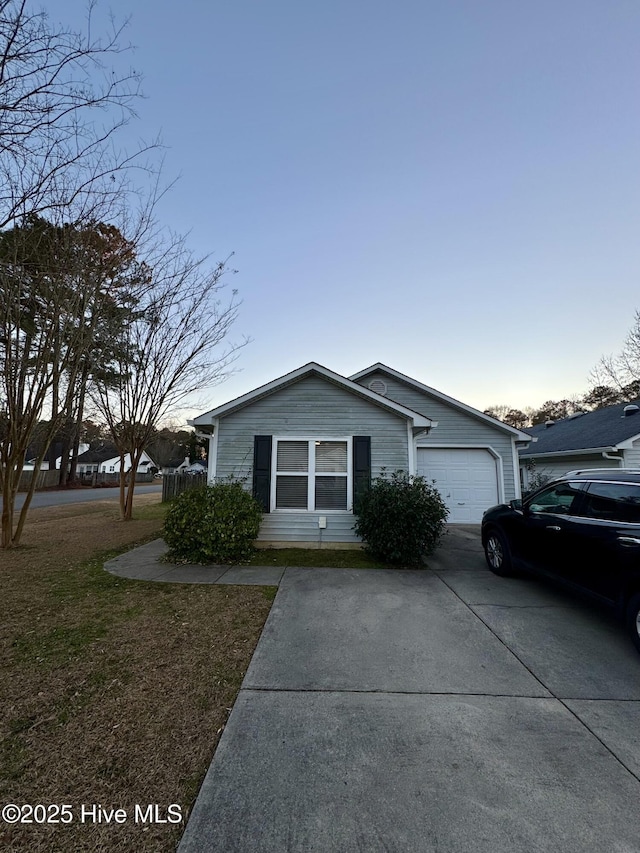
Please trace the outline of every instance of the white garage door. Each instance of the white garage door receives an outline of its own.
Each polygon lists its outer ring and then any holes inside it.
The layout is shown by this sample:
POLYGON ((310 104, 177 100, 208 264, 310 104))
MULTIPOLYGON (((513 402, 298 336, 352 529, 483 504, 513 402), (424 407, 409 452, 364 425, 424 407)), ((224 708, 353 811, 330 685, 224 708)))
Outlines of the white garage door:
POLYGON ((417 473, 425 477, 429 482, 434 481, 450 511, 447 523, 462 523, 473 524, 480 523, 483 512, 489 507, 498 503, 497 476, 496 460, 487 450, 477 449, 436 449, 418 448, 417 453, 417 473))

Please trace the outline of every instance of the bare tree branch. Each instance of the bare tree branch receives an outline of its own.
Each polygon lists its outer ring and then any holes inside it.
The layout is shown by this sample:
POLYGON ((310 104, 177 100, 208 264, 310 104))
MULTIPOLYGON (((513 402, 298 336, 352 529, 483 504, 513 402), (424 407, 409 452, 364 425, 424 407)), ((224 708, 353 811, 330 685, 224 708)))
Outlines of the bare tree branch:
POLYGON ((15 530, 13 529, 15 497, 27 450, 36 429, 45 416, 48 421, 46 428, 40 430, 41 450, 36 462, 37 474, 49 445, 71 411, 88 366, 97 360, 96 349, 105 348, 103 329, 106 323, 117 329, 118 309, 121 293, 139 273, 133 249, 112 226, 96 225, 82 227, 65 224, 56 226, 40 218, 30 217, 24 225, 0 233, 0 471, 0 484, 2 488, 2 547, 18 544, 35 485, 35 473, 15 530))
POLYGON ((153 170, 152 163, 144 158, 159 145, 157 139, 132 154, 120 151, 115 144, 118 133, 135 115, 135 105, 141 94, 139 73, 133 70, 118 74, 107 63, 130 50, 130 46, 121 44, 124 27, 115 25, 105 39, 94 38, 91 31, 94 2, 89 3, 85 33, 51 25, 45 13, 30 11, 26 0, 0 0, 0 228, 4 228, 28 215, 63 211, 68 220, 77 221, 82 217, 103 220, 111 206, 120 202, 124 191, 131 191, 132 169, 153 170))
POLYGON ((640 397, 640 311, 636 310, 634 318, 634 323, 627 336, 619 353, 615 355, 603 356, 591 373, 590 379, 593 388, 602 387, 612 389, 616 392, 619 400, 624 402, 640 397))
POLYGON ((224 276, 230 273, 226 261, 211 266, 208 258, 196 258, 187 250, 183 238, 174 236, 157 244, 145 259, 145 265, 150 271, 150 278, 132 292, 130 316, 107 377, 94 376, 93 401, 109 427, 122 461, 129 455, 132 473, 125 491, 125 470, 121 471, 121 514, 123 519, 130 518, 137 465, 143 452, 153 439, 158 423, 172 414, 189 395, 227 377, 238 350, 247 340, 235 345, 226 340, 239 308, 236 291, 223 301, 224 276))

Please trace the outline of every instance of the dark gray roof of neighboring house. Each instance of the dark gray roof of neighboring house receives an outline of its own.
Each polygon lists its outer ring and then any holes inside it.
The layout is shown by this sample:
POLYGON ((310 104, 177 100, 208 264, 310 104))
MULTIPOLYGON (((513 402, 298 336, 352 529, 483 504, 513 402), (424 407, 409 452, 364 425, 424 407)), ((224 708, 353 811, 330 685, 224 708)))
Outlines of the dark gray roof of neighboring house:
POLYGON ((177 457, 170 460, 165 467, 176 468, 185 463, 185 456, 177 457))
POLYGON ((78 463, 83 464, 100 463, 118 456, 119 453, 115 446, 111 444, 106 444, 99 448, 92 450, 91 449, 78 456, 78 463))
POLYGON ((640 435, 640 410, 624 417, 624 407, 631 405, 640 406, 640 400, 620 404, 556 421, 550 427, 543 424, 528 428, 527 432, 538 439, 520 452, 521 457, 580 450, 616 447, 620 443, 640 435))

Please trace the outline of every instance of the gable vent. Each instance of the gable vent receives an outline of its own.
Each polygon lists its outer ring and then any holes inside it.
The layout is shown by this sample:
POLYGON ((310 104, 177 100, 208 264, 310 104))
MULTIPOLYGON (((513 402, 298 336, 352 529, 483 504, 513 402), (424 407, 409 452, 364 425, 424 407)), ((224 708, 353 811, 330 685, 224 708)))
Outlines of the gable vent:
POLYGON ((639 405, 631 404, 624 407, 623 412, 623 417, 627 417, 633 415, 640 410, 639 405))
POLYGON ((370 390, 380 395, 385 396, 387 392, 387 385, 383 380, 375 379, 370 382, 368 386, 370 390))

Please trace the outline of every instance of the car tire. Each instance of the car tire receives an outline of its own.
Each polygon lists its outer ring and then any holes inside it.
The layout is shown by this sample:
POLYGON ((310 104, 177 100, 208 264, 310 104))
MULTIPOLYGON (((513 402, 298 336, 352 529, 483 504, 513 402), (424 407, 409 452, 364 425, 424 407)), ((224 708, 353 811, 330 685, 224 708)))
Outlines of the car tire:
POLYGON ((640 591, 632 596, 628 602, 626 612, 626 623, 628 632, 637 650, 640 652, 640 591))
POLYGON ((484 544, 485 557, 490 570, 496 575, 506 577, 514 574, 513 564, 509 547, 508 542, 504 534, 498 528, 493 528, 488 531, 484 544))

